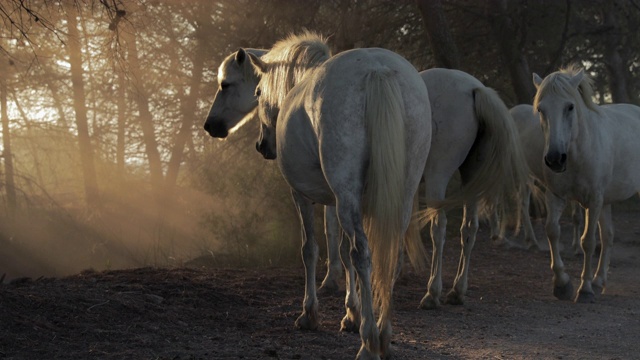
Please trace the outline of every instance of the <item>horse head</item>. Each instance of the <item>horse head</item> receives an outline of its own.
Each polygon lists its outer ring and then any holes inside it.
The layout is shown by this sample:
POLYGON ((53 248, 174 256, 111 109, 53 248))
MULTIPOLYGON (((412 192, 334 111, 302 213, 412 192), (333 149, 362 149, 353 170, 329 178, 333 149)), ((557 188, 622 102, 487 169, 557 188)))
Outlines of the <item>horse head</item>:
POLYGON ((534 111, 539 114, 540 121, 545 139, 544 162, 555 173, 565 172, 569 148, 578 128, 577 122, 583 107, 580 87, 586 76, 581 68, 579 71, 570 68, 549 75, 544 79, 534 73, 533 82, 538 90, 534 99, 534 111))
POLYGON ((254 71, 247 54, 254 54, 259 57, 266 51, 254 49, 239 49, 236 53, 229 55, 219 67, 217 77, 219 87, 203 128, 213 137, 224 138, 245 121, 257 105, 257 100, 254 94, 259 80, 258 76, 254 71))

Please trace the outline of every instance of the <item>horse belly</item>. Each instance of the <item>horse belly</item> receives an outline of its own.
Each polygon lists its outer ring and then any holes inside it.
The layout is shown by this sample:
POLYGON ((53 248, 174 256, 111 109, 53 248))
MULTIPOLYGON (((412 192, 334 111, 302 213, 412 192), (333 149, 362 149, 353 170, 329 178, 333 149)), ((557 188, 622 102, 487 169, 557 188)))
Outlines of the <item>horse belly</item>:
POLYGON ((314 166, 304 161, 288 161, 284 160, 280 162, 287 165, 280 165, 283 176, 292 189, 301 194, 313 202, 328 206, 335 206, 335 198, 330 188, 327 183, 321 168, 318 166, 314 166))
POLYGON ((288 113, 278 128, 278 153, 277 160, 282 174, 291 188, 315 203, 326 205, 335 205, 335 198, 327 182, 322 169, 319 154, 317 137, 309 122, 308 117, 301 106, 288 113))

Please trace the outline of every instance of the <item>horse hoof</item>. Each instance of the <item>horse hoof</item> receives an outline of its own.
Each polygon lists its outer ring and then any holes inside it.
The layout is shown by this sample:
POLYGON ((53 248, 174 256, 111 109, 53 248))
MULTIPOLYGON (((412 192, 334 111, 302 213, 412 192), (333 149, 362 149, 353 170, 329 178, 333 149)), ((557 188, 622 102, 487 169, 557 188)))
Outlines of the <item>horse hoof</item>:
POLYGON ((440 307, 440 302, 438 298, 436 298, 429 294, 427 294, 421 301, 419 308, 425 310, 431 310, 436 309, 440 307))
POLYGON ((341 322, 341 326, 340 331, 344 332, 359 333, 359 323, 355 323, 357 322, 352 319, 348 317, 350 316, 345 316, 341 322))
POLYGON ((562 300, 571 300, 571 298, 573 294, 573 287, 571 282, 567 282, 565 285, 561 286, 555 286, 553 292, 553 294, 557 299, 562 300))
POLYGON ((295 323, 296 328, 300 329, 301 330, 317 330, 318 326, 318 321, 316 317, 314 316, 310 316, 305 312, 302 313, 297 319, 295 323))
POLYGON ((380 356, 372 353, 363 346, 362 346, 356 357, 356 360, 380 360, 380 356))
POLYGON ((595 277, 592 282, 592 288, 596 294, 604 294, 605 290, 605 282, 602 277, 595 277))
POLYGON ((393 358, 393 351, 391 347, 391 333, 384 335, 381 332, 380 337, 380 349, 381 357, 385 360, 389 360, 393 358))
POLYGON ((491 244, 494 246, 509 246, 509 240, 506 238, 502 236, 497 235, 493 235, 491 238, 491 244))
POLYGON ((576 297, 575 302, 578 303, 595 303, 595 294, 590 292, 586 292, 580 291, 576 297))
POLYGON ((456 305, 463 305, 464 303, 464 296, 457 293, 456 291, 452 290, 447 295, 445 303, 447 304, 456 305))

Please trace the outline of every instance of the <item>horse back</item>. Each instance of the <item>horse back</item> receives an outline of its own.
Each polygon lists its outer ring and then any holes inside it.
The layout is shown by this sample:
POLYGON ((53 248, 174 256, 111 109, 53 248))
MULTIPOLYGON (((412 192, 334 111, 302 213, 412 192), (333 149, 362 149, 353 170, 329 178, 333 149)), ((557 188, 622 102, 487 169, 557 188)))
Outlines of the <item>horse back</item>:
MULTIPOLYGON (((333 57, 321 66, 313 75, 312 83, 314 88, 307 101, 310 118, 317 124, 319 133, 330 134, 337 140, 354 146, 353 136, 360 138, 365 128, 363 123, 365 102, 364 91, 367 77, 371 73, 377 71, 390 72, 397 81, 401 91, 406 113, 405 122, 408 144, 430 143, 431 135, 430 126, 431 110, 426 85, 421 80, 416 69, 403 57, 388 50, 377 48, 347 50, 333 57)), ((429 150, 420 145, 425 154, 429 150)), ((415 149, 409 153, 420 150, 415 149)))

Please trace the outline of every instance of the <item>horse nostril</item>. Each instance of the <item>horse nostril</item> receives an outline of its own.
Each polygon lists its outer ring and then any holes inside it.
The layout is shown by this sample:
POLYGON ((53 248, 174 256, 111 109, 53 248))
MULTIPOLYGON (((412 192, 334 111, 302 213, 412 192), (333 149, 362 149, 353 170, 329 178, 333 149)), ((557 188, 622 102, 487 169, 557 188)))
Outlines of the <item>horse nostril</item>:
POLYGON ((561 156, 560 163, 564 164, 566 161, 567 157, 566 153, 565 153, 561 154, 561 156))

